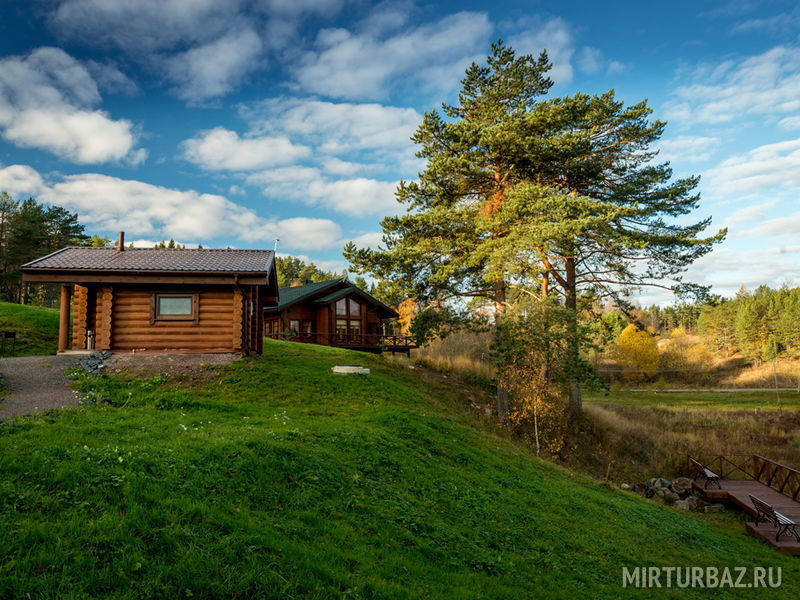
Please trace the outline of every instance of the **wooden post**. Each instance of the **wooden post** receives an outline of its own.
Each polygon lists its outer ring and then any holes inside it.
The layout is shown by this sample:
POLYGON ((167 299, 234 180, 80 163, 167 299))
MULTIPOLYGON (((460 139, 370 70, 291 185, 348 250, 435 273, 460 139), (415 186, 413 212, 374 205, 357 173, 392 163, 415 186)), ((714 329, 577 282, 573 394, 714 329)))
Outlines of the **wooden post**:
POLYGON ((61 285, 60 312, 58 351, 63 351, 69 349, 70 345, 69 338, 69 328, 70 306, 71 292, 68 285, 61 285))

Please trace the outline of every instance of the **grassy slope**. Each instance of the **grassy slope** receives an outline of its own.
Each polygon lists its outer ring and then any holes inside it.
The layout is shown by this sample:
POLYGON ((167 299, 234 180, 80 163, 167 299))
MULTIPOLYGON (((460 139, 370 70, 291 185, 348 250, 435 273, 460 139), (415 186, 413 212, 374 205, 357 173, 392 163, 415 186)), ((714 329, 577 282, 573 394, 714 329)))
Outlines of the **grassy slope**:
POLYGON ((472 418, 454 392, 392 362, 345 351, 283 342, 267 343, 263 357, 238 362, 204 383, 99 379, 98 391, 125 406, 68 409, 18 428, 0 427, 0 597, 84 597, 505 598, 650 597, 653 592, 620 588, 622 565, 782 566, 784 575, 780 590, 672 590, 666 597, 796 597, 796 559, 784 557, 743 533, 743 525, 728 517, 680 513, 538 460, 472 418), (331 375, 332 364, 357 362, 373 368, 370 377, 331 375))
POLYGON ((14 330, 18 333, 14 352, 11 352, 12 340, 7 341, 5 356, 18 356, 55 354, 57 350, 59 322, 59 311, 54 309, 22 305, 12 303, 0 302, 0 330, 14 330))

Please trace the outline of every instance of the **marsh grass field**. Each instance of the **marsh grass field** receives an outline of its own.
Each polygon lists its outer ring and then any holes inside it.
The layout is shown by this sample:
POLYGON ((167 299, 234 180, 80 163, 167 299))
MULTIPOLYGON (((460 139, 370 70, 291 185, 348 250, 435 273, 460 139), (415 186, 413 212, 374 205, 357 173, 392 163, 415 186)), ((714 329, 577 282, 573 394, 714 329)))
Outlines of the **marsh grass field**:
POLYGON ((624 392, 592 393, 585 396, 586 437, 564 455, 565 462, 574 468, 618 482, 644 481, 656 476, 693 475, 687 456, 704 457, 757 454, 796 468, 800 466, 800 393, 780 391, 780 405, 774 392, 624 392))
POLYGON ((775 391, 677 391, 673 392, 655 391, 624 391, 588 392, 584 394, 584 401, 589 405, 608 405, 642 407, 654 407, 680 411, 689 410, 716 411, 739 411, 744 410, 757 411, 800 410, 800 395, 797 391, 781 390, 778 397, 775 391))

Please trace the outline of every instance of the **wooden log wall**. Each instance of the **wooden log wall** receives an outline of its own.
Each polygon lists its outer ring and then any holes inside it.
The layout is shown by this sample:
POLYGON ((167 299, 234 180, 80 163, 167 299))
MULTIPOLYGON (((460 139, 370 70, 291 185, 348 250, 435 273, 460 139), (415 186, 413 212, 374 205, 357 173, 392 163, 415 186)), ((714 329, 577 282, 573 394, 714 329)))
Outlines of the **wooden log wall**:
POLYGON ((96 294, 95 323, 95 349, 102 350, 109 350, 112 346, 112 324, 113 302, 114 292, 111 286, 103 286, 97 288, 96 294))
POLYGON ((234 351, 241 352, 243 348, 243 314, 244 300, 242 292, 239 288, 235 288, 233 292, 233 305, 232 309, 233 313, 232 338, 232 346, 234 351))
POLYGON ((246 301, 244 305, 245 318, 247 323, 246 330, 246 341, 248 353, 263 353, 264 315, 264 308, 265 302, 259 286, 249 286, 246 290, 246 301))
POLYGON ((75 285, 73 296, 73 324, 72 349, 85 349, 86 345, 87 321, 88 288, 80 285, 75 285))
POLYGON ((235 318, 233 289, 216 288, 183 290, 158 290, 164 293, 190 293, 199 292, 199 317, 197 323, 193 320, 175 320, 150 322, 150 311, 153 288, 119 287, 113 291, 111 349, 120 352, 141 351, 231 352, 240 350, 234 342, 235 318))

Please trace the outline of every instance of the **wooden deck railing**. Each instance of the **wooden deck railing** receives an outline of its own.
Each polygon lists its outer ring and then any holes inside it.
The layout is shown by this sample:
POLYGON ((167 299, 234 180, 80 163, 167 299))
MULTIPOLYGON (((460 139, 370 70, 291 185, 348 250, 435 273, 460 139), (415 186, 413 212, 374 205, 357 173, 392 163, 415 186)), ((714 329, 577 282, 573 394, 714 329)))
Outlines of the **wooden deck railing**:
POLYGON ((384 347, 388 350, 400 348, 404 349, 416 348, 413 338, 406 336, 401 336, 363 333, 350 333, 346 334, 322 332, 291 332, 285 331, 280 333, 266 334, 265 337, 300 342, 339 346, 362 347, 384 347))
POLYGON ((737 454, 733 455, 699 456, 695 458, 709 469, 715 472, 724 479, 752 479, 760 482, 796 500, 800 495, 800 471, 759 455, 751 454, 737 454))
POLYGON ((753 455, 753 467, 757 480, 776 490, 797 500, 800 493, 800 471, 765 458, 758 455, 753 455))

